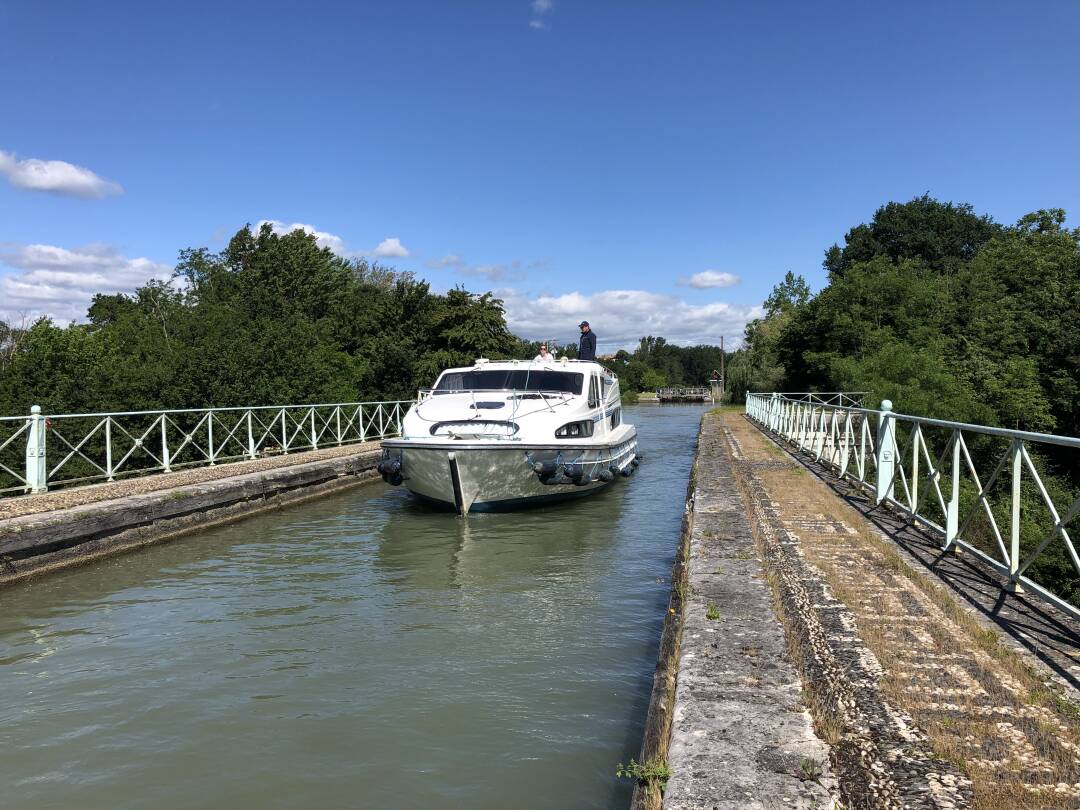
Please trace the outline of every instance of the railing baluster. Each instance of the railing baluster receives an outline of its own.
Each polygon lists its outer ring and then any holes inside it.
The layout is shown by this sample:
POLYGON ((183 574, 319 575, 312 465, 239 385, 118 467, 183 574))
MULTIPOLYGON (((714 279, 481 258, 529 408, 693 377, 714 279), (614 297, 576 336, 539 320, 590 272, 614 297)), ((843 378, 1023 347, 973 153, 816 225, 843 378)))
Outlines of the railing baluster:
POLYGON ((214 445, 213 429, 214 413, 213 409, 209 409, 207 413, 208 454, 209 456, 209 466, 215 466, 216 451, 214 445))
POLYGON ((167 430, 167 415, 163 413, 160 419, 161 441, 162 454, 163 472, 167 473, 171 472, 170 462, 171 463, 168 445, 167 430))
POLYGON ((912 467, 910 489, 910 500, 911 510, 913 514, 917 514, 918 510, 919 461, 919 444, 922 437, 918 424, 913 427, 912 444, 912 467))
POLYGON ((1014 438, 1011 450, 1012 475, 1011 486, 1010 535, 1010 557, 1009 561, 1010 581, 1010 590, 1017 593, 1023 593, 1023 589, 1018 580, 1020 561, 1020 514, 1022 459, 1021 452, 1021 442, 1014 438))
POLYGON ((114 479, 113 474, 112 451, 111 430, 112 422, 111 417, 106 417, 104 427, 106 462, 106 480, 111 483, 114 479))
POLYGON ((247 438, 248 456, 250 460, 255 460, 256 456, 253 428, 252 424, 253 418, 251 409, 246 410, 246 422, 247 438))
POLYGON ((894 493, 895 439, 895 420, 891 415, 892 403, 888 400, 884 400, 881 404, 877 443, 877 455, 876 459, 877 477, 876 502, 880 504, 884 500, 892 498, 894 493))
POLYGON ((944 544, 944 549, 955 548, 954 544, 958 537, 960 489, 961 457, 960 431, 956 429, 952 433, 951 490, 946 512, 946 526, 944 544))
POLYGON ((46 434, 47 428, 46 419, 41 413, 41 408, 38 404, 31 407, 25 461, 26 483, 31 493, 43 492, 47 490, 48 469, 46 455, 46 434))

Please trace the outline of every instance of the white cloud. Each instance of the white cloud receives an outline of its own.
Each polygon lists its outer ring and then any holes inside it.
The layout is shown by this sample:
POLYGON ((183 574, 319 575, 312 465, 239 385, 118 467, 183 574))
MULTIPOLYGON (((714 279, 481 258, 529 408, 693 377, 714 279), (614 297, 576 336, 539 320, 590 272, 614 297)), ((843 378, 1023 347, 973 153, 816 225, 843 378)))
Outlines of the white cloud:
POLYGON ((493 264, 461 267, 457 271, 465 275, 485 278, 492 282, 499 281, 513 281, 525 278, 519 261, 515 261, 508 264, 493 264))
POLYGON ((728 347, 736 346, 748 321, 764 315, 763 307, 727 304, 722 302, 694 305, 674 296, 640 290, 610 290, 587 295, 575 291, 558 295, 527 296, 513 289, 501 289, 494 292, 505 301, 509 326, 517 335, 534 340, 554 338, 563 342, 577 341, 579 321, 589 320, 597 334, 599 343, 604 351, 634 347, 643 335, 663 336, 670 342, 686 345, 705 343, 718 344, 722 335, 728 347))
MULTIPOLYGON (((515 260, 508 263, 473 265, 468 264, 462 257, 456 254, 447 254, 437 260, 427 262, 426 266, 430 269, 448 269, 464 276, 484 278, 491 282, 509 282, 523 280, 526 274, 521 261, 515 260)), ((547 264, 544 262, 532 262, 528 265, 528 269, 539 269, 547 264)))
POLYGON ((30 158, 19 161, 13 153, 0 150, 0 175, 5 175, 11 185, 24 190, 45 192, 59 195, 86 198, 100 198, 122 193, 123 189, 119 184, 102 178, 89 169, 61 160, 43 160, 30 158))
POLYGON ((151 279, 167 279, 171 277, 172 267, 143 257, 125 258, 113 247, 98 244, 72 249, 40 244, 21 245, 0 243, 0 266, 6 266, 18 271, 0 276, 0 318, 7 320, 33 319, 46 314, 59 321, 84 320, 93 294, 100 293, 131 292, 151 279))
POLYGON ((738 284, 741 280, 739 276, 727 272, 711 270, 706 270, 695 274, 689 278, 679 278, 678 285, 700 289, 729 287, 738 284))
POLYGON ((385 239, 379 243, 372 253, 374 257, 403 258, 409 256, 409 250, 403 245, 398 237, 391 237, 385 239))
POLYGON ((427 262, 426 266, 431 269, 436 269, 459 268, 465 264, 464 260, 457 254, 447 254, 437 260, 427 262))
POLYGON ((554 0, 531 0, 530 5, 533 16, 529 23, 529 27, 538 30, 543 30, 548 28, 548 24, 540 18, 552 11, 554 4, 554 0))
POLYGON ((276 220, 260 220, 254 227, 253 232, 257 234, 261 228, 263 224, 269 224, 273 233, 283 236, 296 230, 300 230, 315 237, 318 246, 328 248, 335 253, 342 256, 350 255, 346 252, 344 240, 335 234, 318 230, 313 225, 297 222, 289 224, 276 220))
POLYGON ((347 258, 359 257, 392 258, 404 258, 410 255, 409 250, 402 243, 398 237, 390 237, 383 240, 372 250, 351 250, 347 248, 343 238, 335 234, 319 230, 314 225, 298 222, 289 224, 276 220, 260 220, 253 228, 253 233, 258 233, 263 224, 269 224, 273 232, 280 236, 299 230, 314 236, 319 247, 328 248, 337 255, 347 258))

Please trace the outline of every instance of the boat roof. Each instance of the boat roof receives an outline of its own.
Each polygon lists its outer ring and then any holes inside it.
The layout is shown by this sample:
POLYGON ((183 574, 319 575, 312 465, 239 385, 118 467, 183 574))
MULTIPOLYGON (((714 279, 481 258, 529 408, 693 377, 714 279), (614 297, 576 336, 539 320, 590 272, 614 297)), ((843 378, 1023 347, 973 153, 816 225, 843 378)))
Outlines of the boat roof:
POLYGON ((607 376, 614 376, 611 371, 601 364, 594 361, 588 361, 562 357, 549 361, 538 361, 530 359, 492 360, 485 358, 477 358, 472 366, 448 368, 439 373, 473 371, 485 369, 496 370, 507 370, 525 368, 584 373, 595 370, 607 376))

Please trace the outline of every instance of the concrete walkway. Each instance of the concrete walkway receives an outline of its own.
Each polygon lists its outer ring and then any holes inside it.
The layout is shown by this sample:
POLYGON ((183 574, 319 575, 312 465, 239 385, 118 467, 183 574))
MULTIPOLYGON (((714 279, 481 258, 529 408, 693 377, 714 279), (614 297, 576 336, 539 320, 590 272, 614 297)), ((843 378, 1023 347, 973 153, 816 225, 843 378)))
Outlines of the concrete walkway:
POLYGON ((767 572, 777 588, 789 637, 812 699, 815 721, 837 742, 832 750, 846 807, 1080 808, 1080 715, 1061 690, 986 629, 872 523, 741 415, 724 416, 725 438, 765 556, 767 572))
POLYGON ((128 478, 113 482, 56 489, 42 494, 13 496, 0 498, 0 520, 24 515, 40 513, 120 498, 133 495, 150 493, 242 475, 322 460, 371 452, 378 450, 379 441, 331 447, 318 450, 262 457, 252 461, 240 461, 193 468, 177 472, 128 478))
POLYGON ((681 644, 668 761, 671 773, 662 805, 671 810, 751 810, 784 807, 825 808, 831 805, 836 782, 830 774, 828 746, 816 736, 803 699, 799 675, 790 662, 784 632, 773 609, 772 596, 762 570, 746 510, 735 481, 717 414, 707 414, 702 421, 689 518, 689 546, 681 644))

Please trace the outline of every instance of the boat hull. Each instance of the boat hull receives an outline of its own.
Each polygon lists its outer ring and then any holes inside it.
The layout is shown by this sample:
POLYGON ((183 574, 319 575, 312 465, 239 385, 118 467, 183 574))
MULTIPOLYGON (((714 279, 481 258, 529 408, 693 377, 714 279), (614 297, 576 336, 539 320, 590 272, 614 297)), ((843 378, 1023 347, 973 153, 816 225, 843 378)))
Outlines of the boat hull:
POLYGON ((545 504, 595 493, 608 484, 597 475, 602 470, 613 471, 612 479, 617 479, 619 472, 632 470, 636 452, 636 432, 631 432, 615 444, 572 447, 510 443, 445 441, 437 442, 398 439, 383 441, 384 457, 399 459, 402 484, 424 501, 465 514, 471 511, 502 511, 545 504), (579 483, 545 483, 534 467, 537 461, 564 462, 576 465, 587 474, 579 483))

